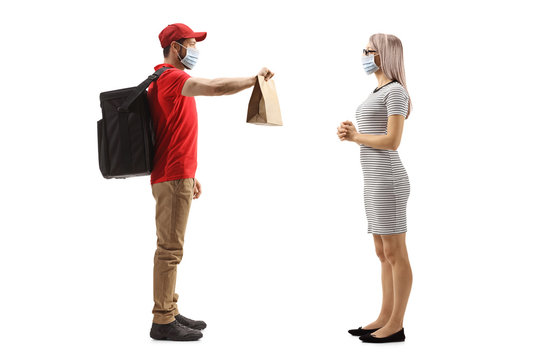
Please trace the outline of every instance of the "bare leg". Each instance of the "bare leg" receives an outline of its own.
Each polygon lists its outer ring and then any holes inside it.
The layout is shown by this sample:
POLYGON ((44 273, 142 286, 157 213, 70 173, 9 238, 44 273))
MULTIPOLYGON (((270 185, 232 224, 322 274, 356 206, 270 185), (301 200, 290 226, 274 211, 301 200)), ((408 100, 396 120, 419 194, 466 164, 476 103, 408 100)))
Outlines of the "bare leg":
POLYGON ((382 299, 382 304, 380 313, 377 319, 374 322, 362 327, 366 329, 371 329, 383 327, 387 323, 391 316, 393 309, 394 298, 393 279, 392 268, 389 262, 388 262, 384 253, 383 242, 380 234, 373 234, 376 253, 381 262, 382 299))
POLYGON ((383 327, 372 334, 372 336, 379 337, 385 337, 399 331, 403 326, 403 320, 408 300, 412 285, 412 272, 409 261, 405 241, 405 237, 406 233, 399 233, 401 234, 381 235, 383 243, 384 253, 387 260, 390 264, 392 269, 394 298, 393 309, 389 320, 383 327))

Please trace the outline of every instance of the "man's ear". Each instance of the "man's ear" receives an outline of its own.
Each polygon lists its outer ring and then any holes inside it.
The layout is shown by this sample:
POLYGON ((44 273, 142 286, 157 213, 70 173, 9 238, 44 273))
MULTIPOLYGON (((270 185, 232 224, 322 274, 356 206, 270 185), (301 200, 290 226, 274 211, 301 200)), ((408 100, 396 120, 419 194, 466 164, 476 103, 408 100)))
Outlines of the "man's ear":
POLYGON ((180 52, 180 55, 182 55, 181 52, 182 47, 177 44, 176 41, 172 41, 170 45, 170 47, 175 49, 179 54, 180 52), (176 47, 172 45, 175 44, 176 44, 176 47))

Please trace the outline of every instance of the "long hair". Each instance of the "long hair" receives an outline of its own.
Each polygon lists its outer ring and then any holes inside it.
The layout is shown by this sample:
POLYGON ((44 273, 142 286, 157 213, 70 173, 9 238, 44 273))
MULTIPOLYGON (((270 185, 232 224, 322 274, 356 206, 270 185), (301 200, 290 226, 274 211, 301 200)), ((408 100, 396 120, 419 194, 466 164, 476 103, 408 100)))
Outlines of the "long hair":
POLYGON ((380 59, 381 69, 387 78, 391 80, 397 80, 405 89, 409 95, 408 110, 407 116, 404 118, 408 118, 412 108, 412 104, 406 83, 403 55, 403 48, 400 39, 394 35, 378 33, 370 36, 369 41, 371 47, 379 53, 380 59))

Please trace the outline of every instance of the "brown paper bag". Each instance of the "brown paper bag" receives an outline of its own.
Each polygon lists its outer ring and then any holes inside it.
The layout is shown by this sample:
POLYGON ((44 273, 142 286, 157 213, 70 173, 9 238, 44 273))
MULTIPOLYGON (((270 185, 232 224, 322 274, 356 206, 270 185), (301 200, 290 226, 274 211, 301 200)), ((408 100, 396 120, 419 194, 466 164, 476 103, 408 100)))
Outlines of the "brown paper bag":
POLYGON ((276 125, 283 126, 280 109, 274 81, 273 79, 265 81, 263 76, 258 75, 248 106, 247 123, 262 125, 276 125))

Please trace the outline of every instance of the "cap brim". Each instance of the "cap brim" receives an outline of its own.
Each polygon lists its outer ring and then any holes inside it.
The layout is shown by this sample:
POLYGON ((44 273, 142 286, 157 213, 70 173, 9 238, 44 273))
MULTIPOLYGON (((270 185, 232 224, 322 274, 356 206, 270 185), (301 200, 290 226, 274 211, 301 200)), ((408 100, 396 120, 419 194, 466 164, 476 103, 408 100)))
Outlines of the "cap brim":
POLYGON ((194 32, 191 37, 195 38, 196 41, 202 41, 206 38, 207 34, 207 32, 194 32))

